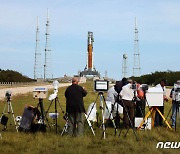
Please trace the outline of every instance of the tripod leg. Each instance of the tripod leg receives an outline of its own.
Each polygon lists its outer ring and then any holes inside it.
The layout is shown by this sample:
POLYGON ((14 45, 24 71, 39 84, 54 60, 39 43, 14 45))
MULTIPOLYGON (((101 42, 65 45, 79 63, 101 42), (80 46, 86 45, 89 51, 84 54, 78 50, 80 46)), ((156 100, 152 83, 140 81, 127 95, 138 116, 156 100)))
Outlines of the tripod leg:
POLYGON ((56 116, 55 121, 56 133, 57 135, 58 130, 57 117, 58 119, 57 110, 57 96, 55 99, 55 110, 56 116))
POLYGON ((106 139, 104 138, 106 138, 105 129, 106 131, 105 124, 104 112, 103 103, 104 97, 101 93, 100 95, 100 107, 102 115, 102 130, 103 128, 102 138, 106 139))
POLYGON ((92 111, 92 110, 94 107, 96 103, 99 96, 99 93, 94 103, 93 104, 92 108, 90 110, 89 114, 87 115, 87 119, 88 119, 92 111))
POLYGON ((175 130, 176 132, 177 122, 177 113, 178 107, 178 103, 176 101, 176 111, 175 115, 176 113, 175 120, 175 130))
POLYGON ((51 106, 53 102, 53 100, 52 100, 46 112, 46 116, 47 114, 48 113, 51 106))
POLYGON ((63 114, 64 116, 65 112, 63 110, 63 109, 57 96, 57 101, 61 110, 61 111, 63 114))
POLYGON ((65 131, 66 133, 69 126, 67 120, 66 122, 63 129, 61 133, 61 135, 62 137, 65 131))
MULTIPOLYGON (((126 106, 124 105, 124 101, 122 101, 124 108, 130 123, 130 126, 133 130, 133 132, 136 138, 136 140, 138 140, 137 137, 136 132, 133 125, 128 112, 126 106)), ((129 129, 128 129, 124 137, 126 137, 127 133, 128 133, 129 129)))
POLYGON ((15 126, 15 127, 18 133, 18 127, 17 127, 15 118, 12 106, 11 102, 9 102, 10 108, 10 110, 12 114, 15 126))
POLYGON ((6 103, 3 110, 1 117, 1 119, 4 114, 6 109, 7 103, 6 103))
POLYGON ((95 132, 94 131, 91 123, 87 118, 86 112, 85 114, 84 114, 88 124, 94 136, 95 136, 95 132))
MULTIPOLYGON (((114 109, 114 105, 116 102, 113 104, 113 109, 112 107, 111 111, 109 111, 106 101, 104 95, 102 95, 103 100, 105 104, 105 106, 109 114, 109 120, 110 118, 113 124, 113 126, 115 130, 115 136, 117 133, 117 128, 115 122, 113 118, 113 115, 112 114, 114 109), (111 118, 112 115, 112 120, 111 118)), ((117 107, 118 109, 118 105, 117 103, 117 107)))
POLYGON ((170 129, 171 130, 173 129, 171 127, 165 118, 159 110, 157 107, 156 109, 162 118, 165 122, 166 124, 170 129))

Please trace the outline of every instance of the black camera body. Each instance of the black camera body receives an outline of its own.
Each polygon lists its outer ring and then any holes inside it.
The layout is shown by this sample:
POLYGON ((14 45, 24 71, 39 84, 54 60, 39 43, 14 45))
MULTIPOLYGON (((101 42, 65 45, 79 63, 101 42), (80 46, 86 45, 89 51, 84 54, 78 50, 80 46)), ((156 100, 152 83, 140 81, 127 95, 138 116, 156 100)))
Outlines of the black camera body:
POLYGON ((7 99, 8 100, 12 99, 11 98, 12 92, 10 91, 6 91, 5 96, 7 99))
POLYGON ((147 91, 149 88, 147 84, 143 84, 139 87, 144 91, 147 91))
POLYGON ((133 83, 131 87, 133 91, 134 89, 134 91, 137 90, 137 86, 136 83, 133 83))
POLYGON ((177 87, 175 90, 175 92, 180 92, 180 87, 177 87))
POLYGON ((178 84, 174 84, 174 90, 176 93, 180 92, 180 85, 178 84))

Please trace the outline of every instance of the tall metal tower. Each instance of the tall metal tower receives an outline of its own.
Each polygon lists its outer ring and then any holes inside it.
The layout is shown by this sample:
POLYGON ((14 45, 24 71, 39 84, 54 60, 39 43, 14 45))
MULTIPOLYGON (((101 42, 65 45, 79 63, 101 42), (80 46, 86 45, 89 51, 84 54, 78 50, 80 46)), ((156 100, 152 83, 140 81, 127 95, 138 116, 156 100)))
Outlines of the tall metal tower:
POLYGON ((35 51, 35 55, 34 70, 34 79, 42 78, 41 77, 41 72, 42 74, 41 70, 42 72, 41 68, 42 70, 41 63, 41 58, 40 45, 39 30, 39 19, 37 16, 37 21, 36 36, 36 40, 35 51))
POLYGON ((123 58, 122 69, 122 78, 125 78, 123 77, 128 78, 128 58, 127 54, 123 54, 123 58))
POLYGON ((49 22, 49 11, 47 8, 47 18, 46 27, 46 31, 45 35, 46 37, 45 52, 45 56, 44 71, 44 80, 52 78, 52 68, 51 64, 52 66, 51 59, 52 61, 51 56, 51 50, 49 48, 49 35, 50 37, 49 30, 49 25, 50 27, 49 22))
POLYGON ((133 76, 137 77, 141 75, 140 60, 139 45, 138 32, 137 25, 137 21, 135 17, 135 32, 134 47, 134 59, 133 72, 133 76))

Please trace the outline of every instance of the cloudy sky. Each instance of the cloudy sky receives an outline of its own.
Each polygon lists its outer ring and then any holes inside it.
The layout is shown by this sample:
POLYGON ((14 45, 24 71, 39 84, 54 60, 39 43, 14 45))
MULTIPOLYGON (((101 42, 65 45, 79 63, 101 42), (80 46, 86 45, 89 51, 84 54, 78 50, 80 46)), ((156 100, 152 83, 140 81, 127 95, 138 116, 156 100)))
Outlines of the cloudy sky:
POLYGON ((164 71, 169 70, 176 71, 180 71, 179 63, 180 53, 180 1, 178 0, 122 0, 27 0, 0 0, 0 68, 16 70, 29 77, 33 77, 36 28, 36 24, 37 16, 39 16, 40 40, 40 47, 42 54, 42 63, 44 63, 45 33, 45 28, 47 9, 49 9, 50 23, 50 38, 49 42, 52 53, 53 64, 53 77, 63 76, 64 74, 71 75, 77 74, 78 70, 83 70, 86 64, 87 36, 88 31, 94 32, 94 64, 97 70, 103 75, 106 70, 108 76, 116 79, 120 79, 122 75, 122 56, 125 52, 128 56, 129 75, 132 76, 134 41, 134 29, 135 17, 137 17, 139 34, 139 45, 141 64, 141 74, 150 73, 156 71, 164 71))

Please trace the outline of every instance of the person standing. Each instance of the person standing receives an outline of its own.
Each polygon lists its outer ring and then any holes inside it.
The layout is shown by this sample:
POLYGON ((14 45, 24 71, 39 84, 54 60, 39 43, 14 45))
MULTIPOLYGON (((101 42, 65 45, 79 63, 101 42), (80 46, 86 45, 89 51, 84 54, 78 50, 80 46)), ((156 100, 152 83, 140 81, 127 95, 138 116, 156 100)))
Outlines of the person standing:
MULTIPOLYGON (((166 80, 164 79, 162 79, 158 85, 155 86, 158 87, 162 88, 163 92, 163 101, 165 102, 166 101, 167 103, 168 99, 166 95, 166 86, 165 88, 166 84, 166 80)), ((160 114, 158 114, 160 113, 156 111, 155 118, 155 126, 162 126, 163 119, 162 118, 160 114)), ((157 106, 157 107, 160 111, 162 114, 163 116, 164 114, 164 104, 163 102, 163 106, 157 106)))
POLYGON ((176 128, 176 117, 177 113, 176 113, 180 103, 180 92, 177 91, 177 87, 180 87, 180 80, 178 80, 174 85, 174 86, 171 91, 170 94, 170 98, 172 98, 172 117, 171 115, 172 123, 172 128, 176 128))
POLYGON ((122 87, 122 89, 120 93, 121 99, 122 97, 123 105, 123 121, 125 128, 128 128, 130 125, 130 127, 134 127, 134 105, 133 101, 134 95, 134 90, 132 88, 133 81, 132 80, 128 80, 128 84, 122 87))
POLYGON ((68 128, 67 130, 69 135, 72 136, 82 136, 84 131, 84 117, 85 109, 83 99, 87 94, 87 92, 84 88, 79 85, 78 86, 79 81, 77 77, 73 77, 75 78, 72 78, 72 85, 67 88, 65 92, 66 102, 66 111, 68 115, 68 128))

